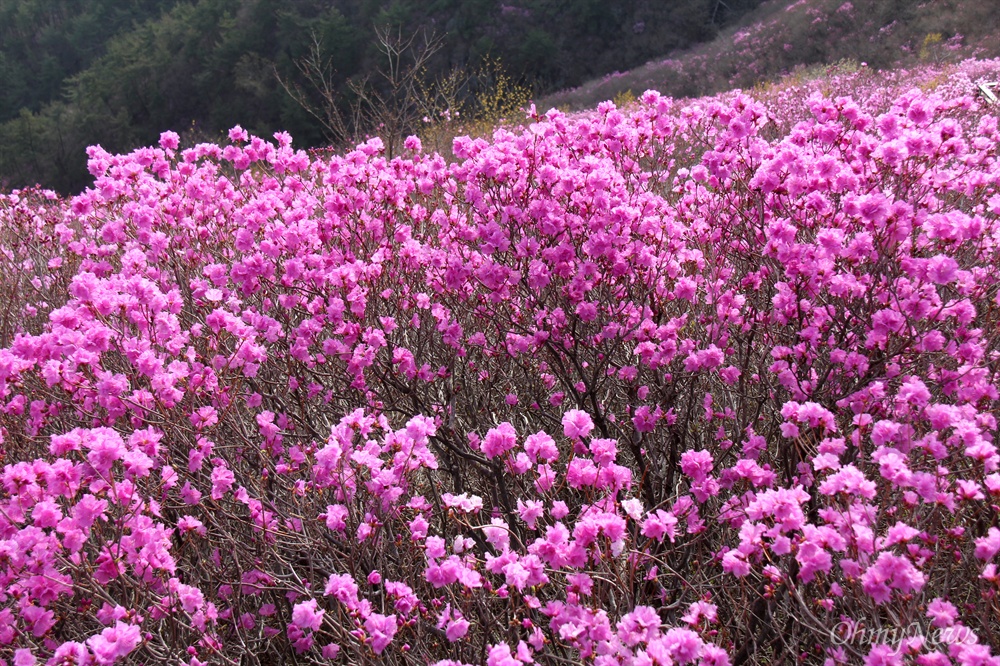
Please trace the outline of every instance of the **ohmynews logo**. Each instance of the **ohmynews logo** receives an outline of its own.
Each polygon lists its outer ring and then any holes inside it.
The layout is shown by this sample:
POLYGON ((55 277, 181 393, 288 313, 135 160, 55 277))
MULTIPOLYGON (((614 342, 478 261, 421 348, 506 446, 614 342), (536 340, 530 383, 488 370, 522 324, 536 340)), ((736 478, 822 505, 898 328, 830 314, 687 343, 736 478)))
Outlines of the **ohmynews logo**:
POLYGON ((911 639, 920 638, 924 649, 936 650, 940 648, 958 644, 973 644, 977 642, 976 636, 969 627, 959 625, 948 627, 926 629, 917 622, 913 622, 906 626, 867 627, 860 623, 841 621, 834 626, 830 634, 832 642, 837 645, 882 645, 895 646, 897 651, 901 649, 903 642, 911 639))

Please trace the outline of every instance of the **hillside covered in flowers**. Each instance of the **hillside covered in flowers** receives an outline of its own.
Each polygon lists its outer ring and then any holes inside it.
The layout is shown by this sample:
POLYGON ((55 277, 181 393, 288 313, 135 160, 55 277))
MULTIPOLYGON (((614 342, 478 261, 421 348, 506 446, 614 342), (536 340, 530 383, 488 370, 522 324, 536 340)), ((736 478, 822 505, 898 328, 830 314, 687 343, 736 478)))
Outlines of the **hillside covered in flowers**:
POLYGON ((233 127, 226 142, 180 150, 176 133, 124 155, 88 149, 93 186, 71 200, 37 189, 0 196, 0 657, 8 664, 411 664, 713 666, 753 664, 1000 665, 1000 457, 996 444, 1000 381, 1000 142, 997 109, 977 93, 978 83, 1000 79, 1000 61, 968 61, 893 77, 861 71, 750 95, 738 91, 680 102, 650 91, 625 109, 606 103, 584 116, 531 110, 522 128, 497 130, 490 139, 456 138, 451 156, 425 152, 416 136, 390 161, 377 138, 340 157, 297 151, 286 133, 263 139, 233 127))

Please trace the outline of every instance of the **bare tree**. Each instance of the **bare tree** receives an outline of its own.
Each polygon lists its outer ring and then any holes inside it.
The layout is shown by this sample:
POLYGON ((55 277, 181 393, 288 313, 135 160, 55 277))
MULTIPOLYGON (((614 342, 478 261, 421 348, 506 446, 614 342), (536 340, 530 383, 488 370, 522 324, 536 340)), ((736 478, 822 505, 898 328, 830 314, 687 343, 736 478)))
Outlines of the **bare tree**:
POLYGON ((307 54, 294 62, 305 83, 301 85, 281 76, 275 69, 275 74, 281 86, 296 102, 320 123, 327 138, 334 145, 354 143, 371 136, 381 136, 390 157, 398 151, 406 135, 415 131, 433 103, 436 87, 426 84, 428 62, 441 47, 442 40, 431 32, 419 31, 405 36, 400 28, 375 28, 375 34, 383 64, 376 70, 376 75, 348 81, 346 92, 337 85, 336 72, 331 58, 325 56, 322 43, 314 34, 307 54))

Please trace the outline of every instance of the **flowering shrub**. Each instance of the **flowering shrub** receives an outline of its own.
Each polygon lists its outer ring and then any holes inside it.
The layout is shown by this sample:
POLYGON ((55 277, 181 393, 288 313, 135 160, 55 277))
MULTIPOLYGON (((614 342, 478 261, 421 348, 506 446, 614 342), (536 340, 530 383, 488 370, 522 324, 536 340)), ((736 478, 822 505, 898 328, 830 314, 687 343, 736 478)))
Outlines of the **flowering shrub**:
POLYGON ((657 664, 838 663, 997 664, 1000 471, 995 439, 1000 364, 1000 204, 997 118, 970 96, 908 91, 877 112, 850 98, 809 97, 801 121, 783 124, 780 112, 738 92, 681 105, 650 91, 625 114, 606 103, 588 117, 532 113, 526 129, 455 141, 453 164, 407 139, 407 154, 387 161, 376 138, 343 157, 320 158, 295 151, 284 133, 269 142, 234 127, 226 144, 179 150, 176 134, 125 156, 89 149, 94 186, 68 202, 27 190, 2 197, 0 353, 0 652, 12 664, 217 663, 657 664), (882 627, 926 626, 893 641, 882 627))

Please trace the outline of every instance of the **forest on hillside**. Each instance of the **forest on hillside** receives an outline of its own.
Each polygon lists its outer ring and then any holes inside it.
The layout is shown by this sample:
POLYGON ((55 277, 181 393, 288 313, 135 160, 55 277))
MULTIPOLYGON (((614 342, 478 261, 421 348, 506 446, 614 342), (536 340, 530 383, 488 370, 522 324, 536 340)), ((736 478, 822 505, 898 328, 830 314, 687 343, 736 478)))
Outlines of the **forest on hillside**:
POLYGON ((398 93, 384 74, 390 67, 399 74, 418 64, 419 85, 429 89, 459 72, 467 73, 455 95, 472 95, 491 82, 475 76, 484 61, 496 63, 521 86, 538 95, 578 84, 590 78, 640 64, 649 58, 704 41, 760 3, 756 0, 676 0, 668 3, 645 0, 435 0, 431 3, 401 0, 129 0, 0 0, 0 175, 0 188, 9 189, 38 183, 68 193, 86 186, 85 147, 96 143, 111 151, 153 142, 163 130, 177 130, 186 141, 217 138, 220 132, 238 123, 263 136, 285 129, 303 146, 329 145, 355 136, 339 136, 310 112, 334 101, 344 118, 344 135, 369 130, 351 112, 357 108, 360 89, 390 97, 398 93), (386 51, 396 49, 396 59, 390 63, 386 51))

